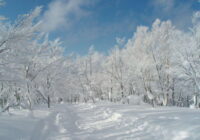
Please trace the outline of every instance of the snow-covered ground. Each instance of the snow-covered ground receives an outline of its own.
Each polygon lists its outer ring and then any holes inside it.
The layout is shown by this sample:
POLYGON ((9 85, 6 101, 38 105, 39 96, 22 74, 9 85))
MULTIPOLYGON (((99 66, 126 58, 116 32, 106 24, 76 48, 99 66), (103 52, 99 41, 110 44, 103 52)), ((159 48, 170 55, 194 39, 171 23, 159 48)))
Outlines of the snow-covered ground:
POLYGON ((24 110, 11 110, 10 114, 4 113, 0 115, 0 140, 71 140, 96 140, 100 139, 119 140, 124 140, 128 139, 133 140, 200 140, 200 110, 196 109, 178 108, 171 107, 163 108, 158 108, 160 107, 153 108, 146 106, 119 105, 113 104, 92 104, 78 104, 77 105, 65 104, 55 105, 49 110, 45 107, 40 107, 31 112, 24 110))

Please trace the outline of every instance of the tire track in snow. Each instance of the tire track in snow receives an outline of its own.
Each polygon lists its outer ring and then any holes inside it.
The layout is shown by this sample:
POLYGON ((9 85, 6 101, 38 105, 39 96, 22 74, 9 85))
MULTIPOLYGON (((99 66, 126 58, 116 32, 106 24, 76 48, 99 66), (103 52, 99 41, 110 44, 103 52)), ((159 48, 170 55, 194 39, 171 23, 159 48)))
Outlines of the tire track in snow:
POLYGON ((121 114, 115 111, 114 111, 108 107, 97 106, 95 105, 89 109, 88 105, 86 106, 87 110, 84 109, 84 106, 80 107, 79 105, 75 108, 77 108, 77 113, 79 114, 80 120, 76 121, 76 124, 78 128, 82 131, 82 136, 86 136, 83 138, 86 140, 103 139, 107 139, 103 136, 107 133, 104 132, 110 132, 106 130, 113 130, 119 127, 121 122, 123 118, 121 114))
POLYGON ((31 139, 32 140, 44 140, 48 138, 52 131, 55 131, 53 132, 57 131, 56 128, 55 124, 53 123, 57 114, 57 112, 52 112, 48 117, 40 120, 35 127, 32 134, 31 139))
MULTIPOLYGON (((65 128, 65 126, 69 126, 64 123, 69 122, 70 122, 68 118, 65 117, 68 117, 68 112, 66 106, 62 106, 58 105, 58 106, 51 108, 52 112, 49 116, 45 118, 40 120, 35 127, 35 128, 31 137, 31 140, 69 140, 71 132, 68 132, 68 129, 65 128)), ((73 126, 71 125, 70 125, 71 127, 73 126)))
MULTIPOLYGON (((188 125, 191 120, 187 120, 189 113, 185 112, 185 110, 177 111, 173 110, 152 110, 151 108, 141 109, 133 108, 131 111, 131 108, 119 108, 118 106, 110 105, 81 104, 75 105, 61 105, 55 108, 56 112, 52 112, 47 118, 40 121, 36 127, 33 135, 31 140, 46 140, 44 139, 53 140, 98 140, 102 139, 107 140, 124 140, 128 139, 143 140, 153 140, 163 138, 163 140, 168 140, 168 136, 169 134, 171 139, 184 139, 189 137, 189 132, 182 127, 180 127, 179 130, 174 130, 174 132, 171 132, 171 128, 173 128, 172 124, 178 124, 182 126, 182 120, 187 121, 188 125)), ((173 127, 176 128, 176 126, 173 127)))

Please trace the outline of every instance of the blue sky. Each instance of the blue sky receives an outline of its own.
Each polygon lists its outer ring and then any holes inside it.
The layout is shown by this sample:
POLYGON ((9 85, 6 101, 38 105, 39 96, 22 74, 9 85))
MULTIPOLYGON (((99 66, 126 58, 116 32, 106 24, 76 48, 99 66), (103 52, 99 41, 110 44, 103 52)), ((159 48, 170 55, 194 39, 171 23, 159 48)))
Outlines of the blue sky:
POLYGON ((92 46, 97 50, 102 52, 106 52, 116 44, 116 38, 124 38, 125 40, 131 37, 136 29, 137 26, 141 25, 150 26, 156 18, 163 20, 171 20, 174 25, 183 30, 187 30, 190 25, 191 27, 191 17, 194 12, 200 10, 200 4, 199 0, 6 0, 6 5, 0 8, 0 14, 6 16, 9 20, 14 21, 18 15, 27 13, 32 10, 37 6, 43 5, 43 11, 40 18, 44 21, 44 32, 50 32, 51 38, 60 37, 63 42, 63 46, 67 47, 66 52, 69 53, 73 52, 83 54, 87 53, 89 47, 92 46))

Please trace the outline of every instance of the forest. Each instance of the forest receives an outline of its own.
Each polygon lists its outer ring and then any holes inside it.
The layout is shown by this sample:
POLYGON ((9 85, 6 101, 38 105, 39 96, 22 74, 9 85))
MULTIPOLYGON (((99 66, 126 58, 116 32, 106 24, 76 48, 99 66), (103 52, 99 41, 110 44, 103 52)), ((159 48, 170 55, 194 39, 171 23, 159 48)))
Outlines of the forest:
POLYGON ((41 13, 42 7, 36 7, 35 9, 24 15, 19 16, 15 22, 0 22, 0 104, 3 112, 11 107, 31 109, 34 105, 52 103, 66 102, 70 103, 79 102, 91 102, 95 103, 101 100, 126 104, 138 104, 146 103, 154 106, 160 106, 199 107, 200 79, 200 12, 194 13, 192 19, 192 26, 186 30, 182 30, 173 25, 171 21, 163 21, 156 19, 150 27, 144 26, 138 26, 132 37, 126 40, 119 38, 116 39, 116 45, 106 53, 97 52, 92 46, 86 55, 70 54, 66 54, 62 41, 58 38, 53 40, 49 38, 48 34, 41 31, 41 22, 38 17, 41 13))

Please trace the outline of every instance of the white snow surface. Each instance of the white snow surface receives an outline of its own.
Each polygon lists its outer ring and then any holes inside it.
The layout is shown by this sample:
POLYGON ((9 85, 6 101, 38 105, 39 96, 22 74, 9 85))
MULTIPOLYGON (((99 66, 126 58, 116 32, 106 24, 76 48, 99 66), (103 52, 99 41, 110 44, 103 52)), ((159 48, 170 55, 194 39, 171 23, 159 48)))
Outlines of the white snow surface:
POLYGON ((159 107, 153 108, 146 106, 120 105, 119 104, 99 103, 95 104, 89 103, 87 104, 66 104, 54 105, 49 109, 41 106, 36 108, 32 111, 22 110, 10 110, 10 113, 4 113, 0 114, 0 140, 162 140, 200 140, 200 110, 198 109, 181 108, 171 107, 159 107))

